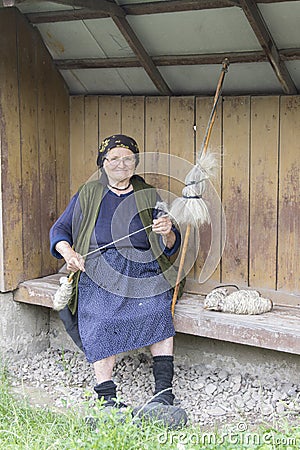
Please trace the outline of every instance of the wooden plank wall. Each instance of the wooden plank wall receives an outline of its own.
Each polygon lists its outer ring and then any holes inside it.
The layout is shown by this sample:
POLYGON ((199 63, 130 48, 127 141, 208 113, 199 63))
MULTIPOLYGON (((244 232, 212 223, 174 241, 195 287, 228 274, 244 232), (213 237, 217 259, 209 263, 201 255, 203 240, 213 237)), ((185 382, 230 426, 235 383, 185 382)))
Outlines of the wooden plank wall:
POLYGON ((1 215, 0 254, 1 266, 0 291, 7 291, 15 289, 20 281, 47 275, 57 270, 57 262, 49 253, 49 230, 55 219, 64 210, 69 198, 69 96, 65 84, 53 66, 51 58, 37 32, 15 8, 7 8, 0 11, 0 26, 2 33, 0 44, 0 66, 1 170, 1 215))
MULTIPOLYGON (((290 303, 291 294, 300 295, 300 259, 299 255, 300 217, 299 155, 300 151, 300 96, 277 96, 261 97, 239 96, 224 98, 218 107, 218 112, 210 142, 211 149, 218 155, 221 163, 214 185, 221 198, 226 217, 226 244, 222 259, 209 281, 210 286, 222 283, 235 283, 242 287, 249 286, 259 288, 264 292, 278 291, 282 293, 282 303, 285 303, 285 292, 290 303)), ((165 97, 76 96, 71 98, 70 107, 71 129, 71 194, 96 171, 97 148, 102 139, 111 134, 123 132, 135 137, 143 152, 153 152, 155 156, 145 168, 146 179, 162 189, 180 196, 187 168, 193 164, 204 135, 212 105, 212 98, 178 97, 171 98, 165 97), (171 156, 169 167, 161 156, 162 152, 171 156), (186 165, 171 157, 179 157, 187 161, 186 165)), ((189 271, 189 286, 195 291, 204 291, 198 283, 199 274, 209 248, 210 228, 205 226, 200 233, 200 247, 193 269, 189 271)), ((195 249, 190 245, 190 257, 194 259, 195 249)))

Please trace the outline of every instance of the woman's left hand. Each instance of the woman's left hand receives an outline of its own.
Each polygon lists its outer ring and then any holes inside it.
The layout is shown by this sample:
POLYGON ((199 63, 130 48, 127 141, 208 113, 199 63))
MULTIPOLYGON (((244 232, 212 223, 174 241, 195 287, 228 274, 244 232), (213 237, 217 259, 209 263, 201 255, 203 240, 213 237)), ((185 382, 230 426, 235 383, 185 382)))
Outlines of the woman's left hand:
POLYGON ((161 235, 163 240, 164 245, 168 248, 172 248, 175 242, 176 238, 175 234, 172 229, 172 222, 168 216, 163 216, 153 220, 152 231, 156 233, 161 235))
POLYGON ((163 216, 153 220, 152 229, 154 232, 163 236, 167 236, 171 231, 172 227, 172 223, 169 217, 167 216, 163 216))

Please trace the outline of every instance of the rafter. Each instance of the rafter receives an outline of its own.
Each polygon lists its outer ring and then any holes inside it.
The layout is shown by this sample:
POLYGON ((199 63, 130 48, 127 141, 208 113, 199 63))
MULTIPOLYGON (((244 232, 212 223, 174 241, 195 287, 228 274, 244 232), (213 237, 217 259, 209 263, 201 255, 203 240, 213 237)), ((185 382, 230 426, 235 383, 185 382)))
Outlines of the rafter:
MULTIPOLYGON (((249 63, 258 62, 266 62, 268 60, 264 52, 254 51, 250 52, 241 52, 205 54, 161 56, 151 57, 156 66, 172 66, 195 65, 208 65, 219 64, 227 57, 230 61, 231 64, 249 63)), ((92 68, 112 68, 141 67, 140 61, 135 57, 123 57, 121 58, 95 58, 73 59, 64 59, 54 60, 56 67, 60 70, 87 69, 92 68)), ((280 55, 283 60, 300 60, 300 48, 296 48, 294 49, 288 49, 280 51, 280 55)))
MULTIPOLYGON (((126 15, 146 15, 166 13, 209 9, 226 8, 235 6, 239 6, 239 1, 219 0, 193 0, 171 0, 166 1, 128 4, 122 5, 122 9, 126 15)), ((111 15, 103 11, 87 9, 86 4, 84 8, 73 10, 54 11, 27 13, 26 15, 29 21, 34 24, 79 20, 95 19, 100 18, 105 18, 111 15)), ((279 3, 289 1, 287 0, 260 0, 255 3, 279 3)), ((14 0, 5 0, 9 2, 14 0)), ((16 0, 19 4, 20 0, 16 0)))
POLYGON ((134 15, 156 14, 173 12, 198 10, 211 9, 222 8, 227 7, 238 6, 238 1, 230 0, 170 0, 168 1, 148 2, 144 3, 125 5, 122 6, 124 10, 127 14, 134 15))
POLYGON ((133 51, 136 55, 150 78, 159 91, 164 95, 171 95, 171 91, 161 75, 159 71, 137 37, 133 30, 130 26, 126 19, 121 17, 112 17, 114 22, 133 51))
POLYGON ((45 23, 51 23, 72 21, 79 20, 98 19, 110 17, 109 13, 105 13, 100 11, 93 11, 86 8, 81 8, 83 9, 57 11, 41 12, 27 13, 26 16, 30 23, 34 24, 45 23))
MULTIPOLYGON (((181 11, 203 9, 221 8, 231 6, 238 6, 238 0, 179 0, 157 1, 150 1, 149 2, 132 4, 128 4, 122 5, 122 9, 128 14, 146 14, 181 11)), ((52 0, 56 3, 69 4, 73 3, 74 6, 92 9, 96 11, 103 7, 101 4, 102 0, 96 1, 98 0, 70 0, 60 1, 52 0)), ((3 3, 10 3, 14 4, 29 3, 37 0, 2 0, 3 3)), ((104 3, 114 3, 112 0, 103 0, 104 3)), ((109 6, 104 6, 105 8, 109 8, 109 6)))
POLYGON ((98 11, 109 15, 120 16, 125 16, 125 13, 123 9, 115 3, 107 0, 51 0, 55 3, 76 7, 86 8, 93 11, 98 11))
MULTIPOLYGON (((168 12, 176 12, 192 10, 213 9, 230 7, 235 6, 239 6, 239 0, 181 0, 153 1, 149 0, 148 2, 143 3, 125 4, 121 6, 126 15, 137 15, 156 14, 168 12)), ((82 5, 82 9, 78 10, 72 19, 72 11, 55 11, 28 13, 27 15, 30 19, 32 23, 37 23, 59 21, 64 21, 89 18, 92 13, 94 18, 108 17, 108 11, 106 16, 104 11, 99 13, 99 3, 101 2, 87 0, 86 2, 82 1, 78 1, 78 6, 82 5), (89 6, 96 5, 96 8, 92 10, 89 6), (57 20, 53 19, 57 13, 57 20)), ((0 0, 4 6, 12 6, 24 3, 30 3, 37 2, 37 0, 0 0)), ((292 0, 256 0, 255 3, 284 3, 292 0)), ((68 0, 59 2, 60 4, 69 4, 68 0)), ((109 0, 104 0, 108 3, 109 3, 109 0)))
MULTIPOLYGON (((122 5, 122 9, 126 15, 145 15, 165 13, 210 9, 223 8, 235 6, 238 6, 238 1, 224 0, 171 0, 167 1, 140 3, 122 5)), ((87 7, 86 3, 82 9, 60 11, 38 12, 30 13, 26 14, 29 21, 34 24, 41 23, 59 22, 64 21, 93 19, 108 17, 110 16, 102 10, 92 10, 87 7)), ((66 3, 62 1, 61 3, 66 3)))
POLYGON ((240 4, 258 40, 270 63, 283 89, 286 94, 296 94, 297 90, 291 77, 283 61, 281 60, 280 55, 273 38, 263 18, 255 1, 253 0, 240 0, 240 4))
MULTIPOLYGON (((122 8, 115 4, 114 0, 52 0, 53 3, 56 3, 75 7, 80 8, 86 8, 90 10, 96 11, 100 11, 109 15, 116 14, 114 15, 120 14, 124 15, 122 8)), ((3 6, 16 6, 24 3, 25 4, 35 3, 35 4, 45 2, 42 0, 2 0, 3 6)))

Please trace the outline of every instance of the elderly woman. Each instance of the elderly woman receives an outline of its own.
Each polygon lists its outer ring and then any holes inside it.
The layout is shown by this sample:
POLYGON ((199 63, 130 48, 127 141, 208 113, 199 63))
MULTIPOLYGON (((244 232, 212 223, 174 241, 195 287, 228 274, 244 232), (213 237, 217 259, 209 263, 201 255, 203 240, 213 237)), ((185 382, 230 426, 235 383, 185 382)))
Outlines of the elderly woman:
POLYGON ((155 189, 134 173, 139 160, 139 147, 133 138, 123 135, 113 135, 103 141, 98 153, 97 164, 102 171, 100 180, 87 183, 81 187, 50 231, 51 251, 55 257, 65 259, 68 271, 76 272, 74 294, 68 306, 71 312, 78 315, 78 327, 83 350, 88 361, 93 363, 97 384, 94 389, 105 406, 124 407, 116 398, 116 386, 112 379, 113 370, 117 354, 149 345, 153 358, 153 370, 155 382, 155 404, 173 405, 174 396, 172 392, 173 366, 173 337, 175 333, 171 314, 172 288, 176 273, 169 259, 180 247, 180 235, 168 216, 162 213, 156 206, 159 198, 155 189), (81 256, 96 250, 91 256, 85 259, 81 256), (105 250, 97 252, 97 248, 104 246, 105 250))

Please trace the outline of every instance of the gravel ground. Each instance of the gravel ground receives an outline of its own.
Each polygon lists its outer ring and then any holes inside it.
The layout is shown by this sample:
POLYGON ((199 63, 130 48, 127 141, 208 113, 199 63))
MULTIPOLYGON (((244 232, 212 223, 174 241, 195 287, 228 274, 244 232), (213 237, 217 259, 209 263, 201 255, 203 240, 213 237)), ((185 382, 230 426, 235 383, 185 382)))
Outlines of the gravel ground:
MULTIPOLYGON (((262 380, 250 374, 231 373, 229 369, 209 367, 202 364, 189 366, 185 363, 175 362, 174 391, 176 398, 176 404, 180 404, 188 413, 189 424, 198 424, 207 427, 217 424, 241 423, 246 422, 253 425, 262 423, 275 424, 280 418, 285 418, 292 422, 299 422, 300 404, 300 384, 293 384, 282 379, 262 380)), ((41 407, 48 406, 56 408, 80 407, 88 403, 92 404, 97 400, 93 388, 95 381, 92 366, 86 362, 83 354, 70 351, 62 351, 50 349, 45 352, 28 359, 10 362, 8 366, 13 388, 18 395, 25 393, 31 402, 41 407)), ((119 397, 126 403, 135 406, 141 405, 151 398, 154 382, 151 366, 151 357, 144 353, 137 353, 131 356, 126 355, 118 361, 114 374, 114 380, 118 386, 119 397)))

